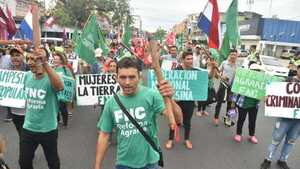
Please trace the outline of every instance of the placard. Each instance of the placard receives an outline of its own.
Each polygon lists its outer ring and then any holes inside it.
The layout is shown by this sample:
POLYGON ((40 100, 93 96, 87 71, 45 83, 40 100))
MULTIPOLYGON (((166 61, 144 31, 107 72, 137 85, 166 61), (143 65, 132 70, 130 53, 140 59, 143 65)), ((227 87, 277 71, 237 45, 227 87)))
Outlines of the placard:
POLYGON ((80 75, 76 75, 76 89, 77 105, 81 106, 86 105, 98 105, 100 100, 105 96, 112 96, 113 94, 112 90, 113 91, 117 92, 120 88, 116 80, 116 75, 114 74, 84 74, 80 75))
POLYGON ((300 83, 284 82, 272 82, 266 86, 266 95, 267 93, 265 104, 265 116, 280 117, 298 119, 300 119, 300 83))

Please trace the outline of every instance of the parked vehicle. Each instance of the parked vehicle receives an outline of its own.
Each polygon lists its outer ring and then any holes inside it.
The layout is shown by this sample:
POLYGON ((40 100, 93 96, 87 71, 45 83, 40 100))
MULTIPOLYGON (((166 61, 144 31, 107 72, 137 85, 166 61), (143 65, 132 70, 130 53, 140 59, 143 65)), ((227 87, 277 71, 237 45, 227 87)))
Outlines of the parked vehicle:
POLYGON ((288 50, 284 49, 283 51, 282 49, 282 55, 281 53, 280 58, 285 59, 290 59, 294 54, 295 52, 296 51, 292 49, 288 50))
MULTIPOLYGON (((261 62, 257 64, 260 64, 264 72, 265 72, 272 75, 284 77, 287 77, 289 73, 289 69, 288 68, 283 66, 280 62, 279 59, 270 56, 260 55, 259 61, 261 62)), ((245 59, 243 63, 242 67, 248 69, 249 61, 248 59, 245 59)))

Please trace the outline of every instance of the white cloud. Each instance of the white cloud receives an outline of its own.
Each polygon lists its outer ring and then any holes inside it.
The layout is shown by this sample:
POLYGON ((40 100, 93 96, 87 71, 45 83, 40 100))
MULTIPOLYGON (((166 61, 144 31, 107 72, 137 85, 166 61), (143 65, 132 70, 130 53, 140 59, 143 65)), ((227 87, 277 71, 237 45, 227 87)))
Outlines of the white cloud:
MULTIPOLYGON (((141 15, 142 21, 143 29, 151 31, 154 31, 160 26, 167 30, 177 23, 184 19, 188 14, 195 13, 200 13, 203 9, 208 0, 150 0, 152 1, 144 0, 131 0, 130 2, 133 9, 135 15, 141 15)), ((280 19, 289 19, 300 20, 300 5, 296 5, 297 0, 259 0, 254 0, 254 3, 251 7, 251 11, 256 12, 261 14, 265 17, 269 17, 273 15, 277 15, 280 19), (271 12, 269 9, 271 1, 272 1, 272 5, 271 12)), ((225 12, 230 4, 232 0, 218 0, 219 11, 225 12)), ((239 0, 239 11, 249 11, 250 7, 245 3, 249 0, 239 0)))

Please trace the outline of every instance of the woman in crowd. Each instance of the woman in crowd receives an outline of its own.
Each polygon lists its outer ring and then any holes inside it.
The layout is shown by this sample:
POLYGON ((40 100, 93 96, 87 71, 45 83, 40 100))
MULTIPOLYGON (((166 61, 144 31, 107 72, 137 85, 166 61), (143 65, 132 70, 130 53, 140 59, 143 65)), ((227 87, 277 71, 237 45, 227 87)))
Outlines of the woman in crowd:
MULTIPOLYGON (((67 66, 68 61, 67 60, 66 56, 62 53, 57 51, 52 53, 53 59, 53 63, 55 70, 58 74, 62 76, 62 75, 70 77, 72 77, 72 73, 71 72, 67 66)), ((59 110, 61 114, 63 122, 63 127, 66 128, 67 128, 68 122, 68 114, 67 103, 63 101, 59 101, 59 110)), ((58 114, 58 120, 60 120, 60 116, 58 114)))

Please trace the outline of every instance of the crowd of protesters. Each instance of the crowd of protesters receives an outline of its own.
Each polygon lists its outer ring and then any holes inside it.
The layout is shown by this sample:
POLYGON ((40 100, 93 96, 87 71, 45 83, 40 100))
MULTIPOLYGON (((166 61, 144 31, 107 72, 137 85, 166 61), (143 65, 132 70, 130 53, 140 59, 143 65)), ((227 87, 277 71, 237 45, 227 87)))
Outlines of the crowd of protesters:
MULTIPOLYGON (((41 99, 28 95, 26 108, 17 108, 5 107, 6 115, 4 121, 8 122, 12 121, 19 136, 20 147, 19 156, 19 162, 21 169, 31 169, 35 151, 38 145, 42 146, 50 169, 60 169, 60 163, 57 148, 58 127, 61 122, 61 129, 68 129, 69 118, 73 115, 75 100, 71 103, 62 102, 57 100, 55 93, 64 87, 59 75, 64 75, 74 78, 76 74, 88 74, 115 73, 122 90, 118 95, 128 108, 138 108, 142 107, 151 110, 146 118, 147 123, 156 124, 156 113, 164 113, 165 109, 161 95, 172 97, 171 86, 166 82, 159 84, 160 94, 139 85, 140 78, 140 71, 153 68, 151 55, 147 49, 148 41, 141 39, 132 40, 132 45, 129 51, 123 48, 116 40, 111 41, 109 51, 106 56, 101 48, 94 49, 97 62, 91 65, 80 59, 74 51, 74 47, 71 43, 56 46, 45 43, 35 50, 28 44, 4 44, 0 49, 0 69, 24 71, 31 71, 26 75, 25 86, 29 90, 41 90, 46 93, 41 99), (34 104, 35 100, 44 101, 48 104, 42 105, 43 109, 34 109, 27 104, 34 104), (146 104, 148 97, 152 101, 150 106, 146 104), (130 99, 131 94, 135 96, 130 99)), ((171 70, 197 71, 206 70, 209 76, 208 97, 206 101, 177 101, 173 103, 180 108, 182 113, 182 122, 176 123, 183 126, 185 146, 189 151, 193 149, 191 134, 192 125, 191 120, 194 113, 200 117, 212 115, 212 123, 218 127, 220 119, 221 108, 225 100, 226 110, 223 116, 223 121, 227 127, 234 126, 234 121, 228 121, 229 111, 235 106, 238 110, 238 117, 235 134, 232 139, 238 143, 243 141, 242 130, 247 114, 249 121, 249 141, 254 144, 260 142, 255 134, 257 113, 260 105, 259 100, 240 95, 232 94, 231 89, 237 67, 238 50, 234 49, 230 50, 228 58, 219 65, 216 56, 207 50, 205 46, 187 41, 183 51, 179 51, 175 45, 168 45, 160 44, 161 53, 160 62, 162 66, 166 60, 172 62, 171 70), (208 112, 205 108, 215 102, 215 112, 208 112), (216 91, 215 89, 216 78, 221 83, 216 91)), ((118 149, 117 168, 158 168, 157 162, 159 158, 158 154, 138 135, 132 135, 128 143, 125 138, 120 137, 120 131, 116 130, 118 137, 118 149), (136 149, 131 155, 126 153, 133 146, 140 143, 145 146, 136 149), (147 153, 146 157, 139 155, 139 153, 147 153)), ((278 164, 283 169, 288 169, 287 160, 292 148, 300 134, 300 121, 295 119, 278 118, 273 133, 273 140, 268 149, 268 154, 260 169, 269 169, 273 155, 281 141, 286 135, 284 146, 278 164)), ((106 104, 97 126, 100 132, 98 142, 95 169, 100 168, 108 143, 109 133, 113 132, 116 127, 112 114, 119 107, 111 99, 106 104)), ((165 148, 169 150, 173 148, 175 133, 173 126, 170 126, 169 137, 165 144, 165 148)), ((248 66, 251 70, 260 71, 257 65, 256 53, 254 53, 248 66)), ((300 66, 297 65, 295 76, 286 81, 300 82, 300 66)), ((158 142, 156 125, 149 128, 152 137, 158 142)), ((4 146, 4 142, 0 136, 0 155, 4 146)), ((300 54, 298 54, 293 63, 297 63, 297 59, 300 54)), ((5 165, 0 159, 0 166, 5 165)))

